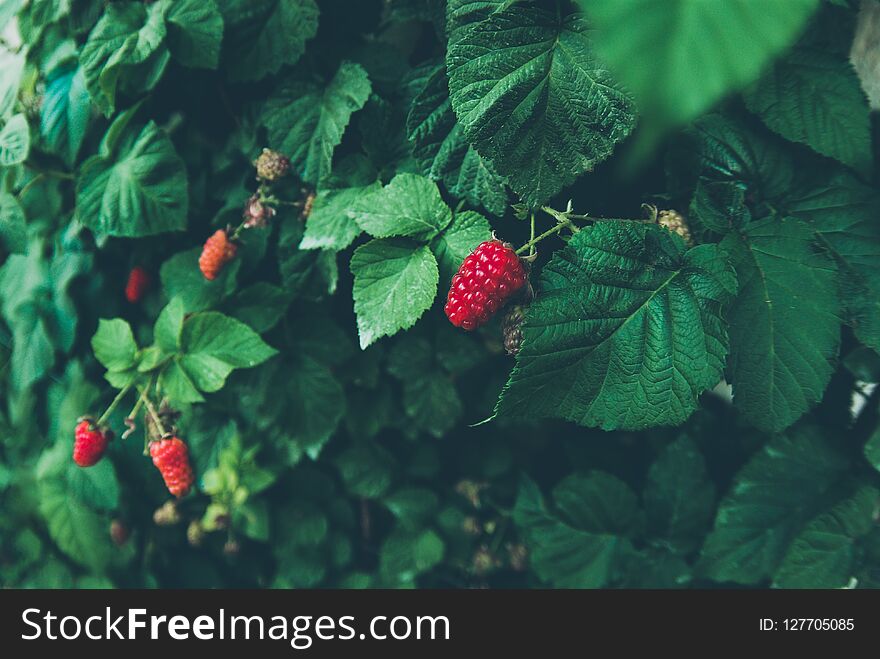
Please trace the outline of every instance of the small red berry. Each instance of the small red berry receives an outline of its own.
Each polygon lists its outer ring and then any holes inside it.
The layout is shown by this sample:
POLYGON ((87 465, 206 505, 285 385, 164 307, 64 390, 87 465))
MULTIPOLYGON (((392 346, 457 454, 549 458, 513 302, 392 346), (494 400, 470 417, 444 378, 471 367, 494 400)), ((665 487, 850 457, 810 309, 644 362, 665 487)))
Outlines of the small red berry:
POLYGON ((130 271, 125 290, 125 295, 128 302, 134 304, 140 301, 148 288, 150 283, 150 279, 148 274, 144 268, 137 266, 130 271))
POLYGON ((229 240, 225 230, 219 229, 211 236, 207 240, 204 245, 202 253, 199 259, 199 267, 205 278, 209 280, 214 280, 219 274, 226 263, 230 261, 235 257, 237 249, 236 245, 229 240))
POLYGON ((184 496, 189 492, 194 480, 192 469, 190 464, 187 446, 183 441, 176 437, 171 437, 150 443, 149 451, 154 464, 159 470, 170 493, 179 498, 184 496))
POLYGON ((87 467, 95 465, 103 456, 108 443, 109 435, 94 425, 93 421, 89 419, 82 419, 75 428, 75 440, 73 452, 73 461, 81 467, 87 467))
POLYGON ((130 533, 128 527, 121 521, 117 519, 111 520, 110 531, 110 535, 112 540, 116 546, 121 547, 127 542, 130 533))
POLYGON ((490 240, 482 243, 465 259, 451 283, 445 308, 446 314, 452 324, 469 331, 484 325, 511 297, 526 284, 526 275, 522 263, 510 245, 497 240, 490 240))

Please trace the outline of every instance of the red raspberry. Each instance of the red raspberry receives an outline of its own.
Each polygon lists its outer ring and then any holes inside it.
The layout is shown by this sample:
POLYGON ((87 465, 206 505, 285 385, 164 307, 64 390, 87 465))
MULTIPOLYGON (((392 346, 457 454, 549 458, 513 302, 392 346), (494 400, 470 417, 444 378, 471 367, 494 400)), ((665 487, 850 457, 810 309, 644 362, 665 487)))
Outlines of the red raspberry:
POLYGON ((469 331, 484 325, 526 282, 526 275, 522 263, 510 245, 497 240, 482 242, 465 260, 452 280, 445 308, 446 314, 452 324, 469 331))
POLYGON ((179 498, 184 496, 189 492, 194 479, 186 444, 177 437, 171 437, 150 443, 149 451, 154 464, 159 470, 170 493, 179 498))
POLYGON ((133 304, 140 301, 147 289, 150 283, 150 279, 145 269, 139 266, 135 266, 130 272, 128 280, 126 285, 125 292, 126 299, 133 304))
POLYGON ((108 444, 109 435, 97 427, 91 419, 82 419, 75 428, 75 440, 73 452, 73 461, 81 467, 87 467, 95 465, 102 457, 108 444))
POLYGON ((225 264, 235 257, 237 249, 236 245, 229 240, 225 230, 219 229, 210 237, 206 241, 201 255, 199 259, 199 267, 205 278, 209 280, 214 280, 218 276, 225 264))

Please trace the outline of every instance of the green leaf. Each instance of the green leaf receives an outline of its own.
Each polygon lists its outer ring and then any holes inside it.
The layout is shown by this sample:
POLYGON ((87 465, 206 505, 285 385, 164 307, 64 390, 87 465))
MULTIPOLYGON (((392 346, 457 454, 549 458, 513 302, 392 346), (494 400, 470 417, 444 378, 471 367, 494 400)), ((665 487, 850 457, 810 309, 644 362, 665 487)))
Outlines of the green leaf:
MULTIPOLYGON (((494 167, 529 206, 539 206, 610 155, 616 143, 626 137, 634 126, 635 110, 632 100, 594 57, 584 21, 576 14, 559 18, 560 6, 554 11, 518 3, 495 12, 478 22, 464 22, 474 15, 450 22, 449 45, 446 58, 451 102, 466 138, 494 167)), ((453 18, 461 1, 448 4, 449 17, 453 18)))
POLYGON ((747 108, 760 117, 768 127, 789 140, 806 144, 819 153, 836 159, 860 171, 868 171, 872 161, 869 107, 859 80, 848 59, 820 50, 798 48, 777 60, 757 83, 744 94, 747 108))
POLYGON ((306 229, 299 247, 306 250, 323 249, 339 252, 347 248, 362 231, 349 214, 349 210, 353 209, 359 200, 381 189, 381 184, 377 181, 365 186, 318 191, 311 212, 306 221, 306 229))
POLYGON ((693 124, 671 148, 668 161, 670 192, 676 194, 693 191, 699 179, 729 182, 749 191, 755 202, 778 200, 797 187, 795 170, 789 153, 781 148, 781 141, 764 139, 740 122, 721 115, 713 114, 702 118, 693 124))
POLYGON ((198 268, 198 261, 201 251, 201 246, 176 254, 163 263, 160 270, 160 277, 164 291, 169 298, 179 297, 185 309, 192 312, 201 311, 215 306, 225 297, 235 290, 237 273, 241 262, 236 259, 225 267, 216 280, 210 281, 206 280, 198 268))
POLYGON ((380 550, 380 570, 382 574, 399 581, 407 582, 436 566, 442 561, 445 551, 445 546, 442 539, 432 530, 425 530, 413 532, 406 530, 396 530, 387 537, 380 550))
POLYGON ((265 344, 257 333, 243 323, 217 312, 204 312, 193 315, 184 322, 180 342, 181 348, 180 365, 198 389, 204 392, 213 392, 222 388, 229 373, 236 368, 248 368, 258 365, 276 354, 276 350, 265 344))
POLYGON ((745 465, 736 476, 731 490, 720 504, 714 526, 702 549, 698 567, 703 575, 716 581, 754 584, 771 576, 784 556, 793 537, 805 520, 810 518, 826 500, 832 487, 847 469, 847 463, 814 428, 805 428, 796 433, 776 436, 745 465))
POLYGON ((630 541, 609 533, 584 531, 560 520, 548 511, 538 488, 531 480, 523 477, 513 513, 514 522, 523 535, 530 553, 531 567, 542 580, 558 588, 600 588, 611 580, 615 565, 623 555, 631 551, 630 541))
POLYGON ((168 136, 151 120, 141 131, 132 145, 116 158, 95 155, 84 162, 77 181, 77 218, 86 226, 98 232, 112 236, 135 237, 182 230, 186 227, 188 204, 187 176, 185 167, 168 136))
POLYGON ((643 496, 650 530, 653 534, 663 538, 676 553, 686 554, 698 548, 712 522, 715 500, 715 487, 708 477, 705 462, 699 448, 693 440, 685 436, 666 446, 650 468, 643 496))
POLYGON ((12 375, 12 381, 17 389, 22 390, 42 379, 55 363, 55 347, 52 342, 45 321, 31 305, 27 304, 19 310, 17 321, 14 326, 13 335, 13 347, 11 363, 12 375))
POLYGON ((436 261, 427 247, 417 247, 404 240, 394 239, 390 240, 374 240, 358 248, 353 254, 350 267, 354 277, 353 294, 361 348, 365 348, 383 336, 390 336, 402 329, 409 329, 431 305, 437 292, 438 272, 436 261))
POLYGON ((223 51, 223 64, 231 81, 253 81, 278 72, 282 66, 295 64, 305 51, 306 42, 316 35, 318 24, 318 8, 314 0, 216 0, 225 24, 223 51))
POLYGON ((429 433, 439 439, 448 433, 460 420, 463 410, 462 402, 451 379, 445 373, 434 371, 422 372, 404 382, 403 387, 403 409, 416 427, 429 433))
POLYGON ((440 272, 440 280, 444 285, 450 281, 465 259, 480 243, 492 239, 491 227, 485 217, 475 211, 464 211, 455 214, 453 222, 439 235, 431 243, 431 249, 437 260, 440 272))
POLYGON ((116 372, 128 370, 134 366, 137 350, 137 346, 130 325, 123 319, 117 318, 112 320, 100 319, 96 333, 92 338, 91 344, 96 357, 108 370, 116 372))
POLYGON ((869 463, 880 473, 880 429, 874 431, 864 447, 864 454, 869 463))
POLYGON ((331 81, 324 86, 311 81, 291 80, 282 84, 267 101, 262 120, 268 131, 270 146, 288 156, 297 175, 307 183, 317 184, 330 173, 333 153, 340 141, 353 113, 363 107, 370 95, 371 85, 366 73, 359 65, 349 62, 343 62, 331 81))
POLYGON ((660 124, 684 123, 704 112, 728 93, 737 90, 758 77, 766 65, 798 36, 818 4, 817 0, 792 0, 768 3, 761 0, 727 0, 720 2, 705 0, 667 0, 661 3, 645 0, 581 0, 582 5, 597 25, 596 47, 612 71, 635 95, 646 118, 660 124))
POLYGON ((503 216, 507 203, 504 181, 466 140, 458 123, 449 98, 448 83, 445 67, 441 65, 436 68, 414 100, 407 118, 407 133, 413 149, 413 154, 418 161, 424 174, 434 180, 442 182, 453 196, 463 199, 476 206, 481 205, 494 215, 503 216))
POLYGON ((99 572, 109 564, 113 556, 114 548, 110 541, 108 530, 108 521, 96 513, 78 499, 71 496, 64 481, 56 478, 47 478, 39 482, 39 509, 47 524, 49 534, 60 550, 77 563, 99 572))
POLYGON ((437 495, 429 489, 413 487, 394 490, 394 492, 383 499, 383 504, 404 524, 414 528, 418 528, 431 520, 435 514, 439 503, 437 495))
POLYGON ((720 245, 729 253, 740 283, 740 292, 727 313, 731 346, 727 377, 733 387, 735 405, 752 424, 765 431, 779 431, 790 425, 820 399, 833 371, 832 361, 838 351, 840 334, 834 263, 812 247, 813 233, 806 225, 792 218, 769 218, 751 222, 742 234, 730 234, 720 245))
POLYGON ((91 116, 91 103, 82 68, 77 68, 50 75, 41 107, 41 116, 40 131, 43 138, 52 151, 62 156, 68 164, 74 163, 85 136, 91 116))
POLYGON ((736 280, 721 251, 715 245, 702 245, 686 251, 680 237, 652 224, 612 220, 583 229, 542 270, 541 293, 531 307, 523 327, 524 341, 509 381, 496 408, 497 415, 557 417, 605 429, 636 429, 654 425, 672 425, 682 423, 697 407, 697 396, 720 381, 728 344, 722 308, 736 290, 736 280))
POLYGON ((266 282, 259 282, 243 289, 228 301, 229 315, 245 323, 258 333, 263 333, 271 329, 279 322, 286 312, 290 302, 289 296, 280 288, 266 282))
POLYGON ((219 63, 221 42, 223 38, 223 18, 214 0, 166 0, 168 7, 166 15, 169 48, 173 56, 186 66, 198 68, 216 69, 219 63))
POLYGON ((89 95, 107 118, 115 111, 117 89, 120 79, 131 73, 132 67, 143 64, 162 47, 166 32, 163 14, 165 10, 165 3, 156 3, 146 9, 143 4, 134 2, 110 3, 101 18, 91 32, 80 54, 80 61, 89 95))
POLYGON ((826 513, 820 515, 807 524, 791 544, 774 578, 774 586, 782 588, 842 588, 848 585, 855 572, 858 553, 857 541, 869 533, 874 525, 874 518, 880 499, 880 494, 874 487, 863 487, 851 498, 843 501, 826 513))
POLYGON ((204 402, 204 398, 200 393, 192 379, 177 360, 172 360, 164 367, 160 373, 158 381, 158 389, 174 405, 204 402))
POLYGON ((4 192, 0 194, 0 243, 8 253, 17 254, 24 254, 27 249, 27 226, 24 212, 17 198, 13 195, 4 192))
POLYGON ((154 340, 156 344, 164 353, 171 354, 178 352, 181 345, 181 335, 185 314, 185 307, 182 299, 174 296, 169 303, 162 309, 154 325, 154 340))
POLYGON ((354 496, 372 499, 379 498, 387 491, 391 484, 393 476, 394 459, 392 455, 376 444, 367 442, 360 442, 347 449, 334 460, 348 492, 354 496))
POLYGON ((14 53, 5 49, 0 54, 0 120, 6 119, 13 113, 26 62, 25 53, 14 53))
POLYGON ((378 238, 387 238, 397 236, 405 236, 421 241, 430 240, 446 227, 452 221, 452 213, 443 201, 436 184, 427 178, 413 174, 403 173, 396 176, 387 186, 368 195, 361 196, 356 199, 353 207, 348 212, 361 228, 372 236, 378 238))
POLYGON ((629 536, 638 531, 641 524, 640 511, 636 495, 626 484, 610 474, 597 471, 586 474, 575 472, 561 481, 553 490, 553 499, 563 521, 581 530, 597 533, 610 533, 622 536, 629 536))
POLYGON ((24 162, 28 156, 30 144, 30 136, 29 127, 25 115, 17 113, 8 120, 0 131, 0 167, 10 167, 24 162))
POLYGON ((860 341, 876 349, 880 349, 880 273, 876 266, 880 257, 880 224, 875 220, 880 214, 880 193, 847 174, 837 174, 830 177, 824 176, 821 185, 811 186, 806 192, 794 193, 785 203, 787 212, 807 222, 813 229, 820 245, 832 256, 838 268, 838 287, 843 304, 846 321, 851 325, 860 341))

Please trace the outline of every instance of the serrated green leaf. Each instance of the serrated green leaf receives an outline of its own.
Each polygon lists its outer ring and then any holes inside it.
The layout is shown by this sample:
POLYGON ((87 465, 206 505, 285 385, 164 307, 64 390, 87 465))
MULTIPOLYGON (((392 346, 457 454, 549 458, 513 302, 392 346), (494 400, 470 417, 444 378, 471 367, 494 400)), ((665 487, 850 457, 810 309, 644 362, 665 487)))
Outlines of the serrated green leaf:
POLYGON ((97 330, 91 341, 92 347, 96 357, 109 371, 118 372, 128 370, 134 366, 137 347, 130 325, 123 319, 117 318, 112 320, 100 319, 97 330))
POLYGON ((180 338, 181 352, 179 359, 180 365, 198 389, 204 392, 213 392, 222 388, 229 373, 236 368, 251 368, 274 356, 278 352, 263 342, 259 335, 242 322, 217 312, 204 312, 193 315, 184 322, 180 338))
POLYGON ((747 107, 761 118, 768 127, 789 140, 806 144, 819 153, 836 159, 862 172, 870 169, 872 158, 868 102, 849 60, 818 49, 797 48, 775 62, 757 83, 743 94, 747 107))
POLYGON ((525 478, 521 481, 513 515, 517 527, 524 536, 530 555, 530 565, 542 580, 558 588, 598 588, 608 584, 616 563, 622 555, 632 550, 629 540, 607 533, 598 533, 581 530, 561 521, 547 511, 540 492, 532 481, 525 478))
POLYGON ((438 262, 440 273, 440 282, 445 286, 452 278, 465 259, 479 244, 492 238, 492 232, 491 227, 485 217, 475 211, 464 211, 456 214, 452 223, 439 235, 432 241, 430 247, 438 262))
POLYGON ((832 261, 812 247, 813 233, 806 225, 792 218, 769 218, 751 222, 741 235, 730 234, 722 243, 722 248, 729 253, 740 283, 739 293, 726 315, 730 325, 730 355, 727 372, 734 391, 734 403, 750 422, 763 430, 778 431, 788 427, 821 398, 833 371, 831 361, 837 353, 839 345, 839 324, 834 265, 832 261))
POLYGON ((817 6, 818 0, 792 0, 768 3, 761 0, 726 0, 722 2, 707 0, 667 0, 661 3, 646 0, 580 0, 584 9, 595 22, 597 29, 597 48, 612 71, 635 95, 646 118, 659 123, 684 123, 704 112, 727 93, 738 89, 758 77, 766 64, 796 38, 817 6))
POLYGON ((320 191, 315 198, 311 212, 306 221, 306 226, 300 248, 305 250, 324 249, 336 252, 346 249, 363 231, 349 215, 349 210, 353 209, 361 198, 381 189, 381 184, 377 181, 365 186, 320 191))
POLYGON ((216 0, 225 24, 223 51, 223 63, 229 77, 232 81, 251 81, 261 79, 280 70, 282 66, 295 64, 305 51, 305 45, 317 32, 319 10, 314 0, 216 0))
POLYGON ((848 585, 855 572, 858 549, 856 543, 862 537, 868 534, 874 524, 874 516, 880 504, 880 494, 874 487, 862 487, 852 498, 844 500, 826 513, 820 515, 807 524, 791 544, 774 578, 774 586, 782 588, 842 588, 848 585))
POLYGON ((169 48, 173 56, 188 67, 216 69, 220 58, 220 49, 223 36, 223 18, 214 0, 164 0, 168 6, 166 17, 169 48))
POLYGON ((14 53, 5 49, 0 54, 0 120, 6 120, 13 112, 26 62, 25 53, 14 53))
POLYGON ((382 502, 402 523, 415 528, 429 521, 435 513, 439 503, 438 497, 433 491, 423 488, 410 487, 395 490, 392 494, 385 496, 382 502))
POLYGON ((168 354, 176 353, 180 347, 181 335, 185 314, 185 307, 181 298, 175 296, 161 311, 154 326, 154 341, 161 350, 168 354))
POLYGON ((27 249, 27 226, 25 214, 17 198, 13 195, 4 192, 0 194, 0 243, 7 252, 13 254, 24 254, 27 249))
POLYGON ((468 141, 487 159, 529 206, 539 206, 611 154, 615 144, 627 136, 634 126, 635 110, 632 100, 594 57, 585 21, 577 14, 560 17, 561 5, 553 1, 554 11, 520 3, 493 12, 477 23, 474 15, 461 15, 453 21, 458 3, 449 3, 450 33, 446 59, 452 105, 468 141))
POLYGON ((204 398, 201 394, 190 376, 177 360, 172 360, 161 370, 158 380, 158 388, 169 400, 173 405, 204 402, 204 398))
POLYGON ((376 238, 387 238, 397 236, 405 236, 421 241, 428 241, 445 228, 452 220, 452 213, 443 201, 436 184, 425 177, 405 173, 396 175, 387 186, 368 195, 359 196, 348 213, 357 223, 360 228, 376 238))
POLYGON ((0 130, 0 167, 10 167, 24 162, 28 156, 30 144, 30 133, 28 124, 24 114, 16 114, 10 118, 0 130))
POLYGON ((165 10, 165 3, 156 3, 147 9, 143 4, 134 2, 110 3, 82 48, 79 59, 89 94, 103 114, 108 117, 115 111, 117 88, 122 74, 130 72, 131 68, 144 63, 161 48, 166 32, 163 14, 165 10))
POLYGON ((511 376, 495 411, 500 416, 536 415, 565 418, 583 425, 631 429, 682 423, 696 408, 698 394, 720 381, 728 345, 727 331, 720 312, 736 290, 736 280, 721 251, 712 245, 701 245, 686 252, 679 237, 656 226, 635 222, 600 222, 577 233, 542 271, 541 293, 532 305, 523 326, 524 342, 511 376))
POLYGON ((62 156, 71 165, 75 160, 85 136, 91 116, 91 100, 86 86, 82 68, 78 67, 74 69, 51 74, 49 78, 40 111, 40 131, 43 138, 52 151, 62 156))
POLYGON ((699 448, 693 440, 685 436, 666 446, 650 468, 643 496, 650 532, 664 539, 676 553, 687 554, 699 546, 712 521, 715 501, 715 487, 708 477, 705 462, 699 448))
POLYGON ((808 223, 814 231, 819 243, 833 257, 838 269, 838 285, 846 319, 862 342, 876 349, 880 349, 880 272, 877 267, 880 257, 880 224, 876 220, 880 211, 880 193, 847 174, 837 174, 823 179, 821 184, 802 192, 794 193, 785 201, 786 211, 808 223))
POLYGON ((22 390, 42 379, 55 363, 55 347, 52 342, 45 321, 32 306, 28 304, 21 308, 13 332, 13 347, 11 363, 12 373, 12 381, 18 390, 22 390))
POLYGON ((439 65, 414 100, 407 118, 407 133, 413 149, 413 153, 425 175, 444 184, 453 196, 463 199, 476 206, 481 206, 494 215, 503 215, 508 200, 504 181, 466 140, 458 123, 450 101, 445 66, 439 65))
POLYGON ((436 261, 427 246, 417 247, 406 241, 398 239, 374 240, 358 248, 353 254, 350 267, 354 277, 353 293, 361 348, 365 348, 383 336, 390 336, 402 329, 409 329, 431 305, 437 292, 438 272, 436 261))
POLYGON ((781 435, 774 438, 747 463, 736 476, 731 489, 720 504, 713 529, 702 548, 698 567, 702 574, 717 581, 753 584, 771 576, 784 556, 792 538, 806 519, 812 516, 825 501, 830 489, 847 468, 847 463, 815 429, 807 427, 789 436, 781 435))
POLYGON ((98 155, 91 157, 83 164, 77 182, 77 218, 86 226, 98 232, 113 236, 136 237, 185 229, 188 207, 188 192, 185 166, 167 135, 152 120, 141 131, 132 145, 115 159, 98 155))
POLYGON ((333 153, 340 141, 353 113, 363 107, 370 95, 371 85, 366 73, 359 65, 349 62, 343 62, 331 81, 323 86, 312 81, 292 80, 282 84, 267 101, 262 120, 268 131, 270 146, 289 157, 294 171, 306 182, 316 184, 330 173, 333 153))

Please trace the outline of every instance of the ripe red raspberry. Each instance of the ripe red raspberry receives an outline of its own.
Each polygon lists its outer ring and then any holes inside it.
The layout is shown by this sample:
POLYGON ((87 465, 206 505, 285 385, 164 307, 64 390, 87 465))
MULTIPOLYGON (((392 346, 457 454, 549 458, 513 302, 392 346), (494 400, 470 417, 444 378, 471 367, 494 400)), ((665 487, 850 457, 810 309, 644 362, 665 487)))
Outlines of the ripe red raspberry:
POLYGON ((510 245, 497 240, 482 242, 471 254, 467 256, 452 281, 445 307, 446 314, 452 324, 469 331, 484 325, 505 303, 515 293, 526 283, 526 275, 522 263, 510 245))
POLYGON ((218 276, 225 264, 235 257, 237 249, 236 245, 229 240, 225 230, 219 229, 210 237, 206 241, 201 255, 199 259, 199 267, 205 278, 209 280, 214 280, 218 276))
POLYGON ((135 266, 130 272, 128 280, 126 285, 125 292, 126 299, 133 304, 140 301, 150 284, 150 279, 145 269, 139 266, 135 266))
POLYGON ((87 467, 95 465, 103 456, 109 440, 109 432, 104 432, 96 426, 91 419, 82 419, 75 428, 75 440, 73 452, 73 461, 81 467, 87 467))
POLYGON ((192 469, 190 464, 187 446, 183 441, 176 437, 171 437, 150 443, 149 451, 154 464, 159 470, 170 493, 179 498, 185 496, 189 491, 194 480, 192 469))

